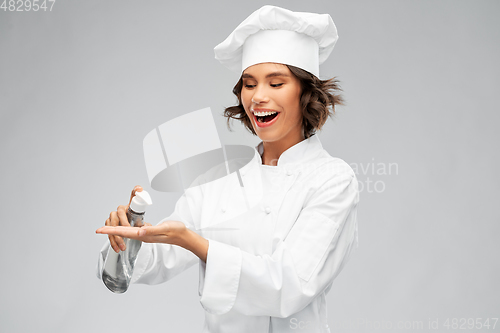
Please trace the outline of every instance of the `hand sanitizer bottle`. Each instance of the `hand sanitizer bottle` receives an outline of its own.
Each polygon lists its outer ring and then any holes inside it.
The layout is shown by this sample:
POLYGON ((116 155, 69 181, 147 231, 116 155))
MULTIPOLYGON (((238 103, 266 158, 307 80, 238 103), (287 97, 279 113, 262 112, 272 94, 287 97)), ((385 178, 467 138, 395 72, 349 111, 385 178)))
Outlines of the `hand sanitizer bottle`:
MULTIPOLYGON (((133 272, 138 252, 143 242, 136 240, 124 238, 126 249, 117 253, 110 246, 104 263, 104 267, 102 275, 102 279, 107 288, 114 293, 123 293, 128 289, 133 272)), ((152 204, 150 196, 145 190, 140 192, 136 192, 134 197, 131 202, 127 213, 127 217, 131 227, 140 227, 144 225, 143 221, 146 207, 152 204)))

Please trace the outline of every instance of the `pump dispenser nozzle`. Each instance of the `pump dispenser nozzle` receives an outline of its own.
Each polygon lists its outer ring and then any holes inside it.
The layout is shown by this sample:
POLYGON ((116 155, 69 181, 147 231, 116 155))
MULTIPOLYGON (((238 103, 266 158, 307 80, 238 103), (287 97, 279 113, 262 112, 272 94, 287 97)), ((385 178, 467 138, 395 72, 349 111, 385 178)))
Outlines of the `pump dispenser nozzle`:
POLYGON ((131 210, 137 213, 141 213, 145 212, 145 208, 153 203, 152 202, 150 195, 144 190, 140 192, 135 192, 135 195, 132 200, 129 207, 131 210))

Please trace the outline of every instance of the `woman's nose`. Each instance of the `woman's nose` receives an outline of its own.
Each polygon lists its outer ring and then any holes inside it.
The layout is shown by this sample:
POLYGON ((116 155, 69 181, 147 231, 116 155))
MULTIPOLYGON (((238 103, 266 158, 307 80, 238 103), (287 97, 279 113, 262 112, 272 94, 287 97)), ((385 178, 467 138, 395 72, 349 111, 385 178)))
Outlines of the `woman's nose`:
POLYGON ((255 91, 254 95, 252 97, 252 103, 257 104, 265 103, 269 101, 269 98, 266 93, 265 89, 261 88, 256 88, 255 91))

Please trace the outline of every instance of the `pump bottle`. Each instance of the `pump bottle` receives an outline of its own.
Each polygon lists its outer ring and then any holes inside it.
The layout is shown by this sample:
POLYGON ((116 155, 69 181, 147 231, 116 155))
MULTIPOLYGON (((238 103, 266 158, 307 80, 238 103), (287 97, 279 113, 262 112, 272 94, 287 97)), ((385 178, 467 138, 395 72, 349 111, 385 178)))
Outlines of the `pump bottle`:
MULTIPOLYGON (((143 242, 136 240, 124 238, 126 249, 117 253, 110 246, 104 263, 104 268, 102 274, 102 279, 107 288, 114 293, 124 293, 128 289, 133 272, 138 252, 143 242)), ((131 227, 140 227, 144 225, 145 208, 152 204, 150 196, 145 190, 136 193, 131 202, 127 213, 127 217, 131 227)))

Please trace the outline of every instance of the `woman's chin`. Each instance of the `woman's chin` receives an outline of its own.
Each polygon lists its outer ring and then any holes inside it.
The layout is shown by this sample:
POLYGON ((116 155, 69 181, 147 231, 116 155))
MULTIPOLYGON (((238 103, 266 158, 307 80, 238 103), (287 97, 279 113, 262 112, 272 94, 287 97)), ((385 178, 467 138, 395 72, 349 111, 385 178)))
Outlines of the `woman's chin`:
POLYGON ((271 134, 270 132, 272 131, 267 130, 263 130, 260 128, 254 128, 254 130, 258 137, 263 141, 275 141, 271 139, 273 138, 272 132, 271 134))

